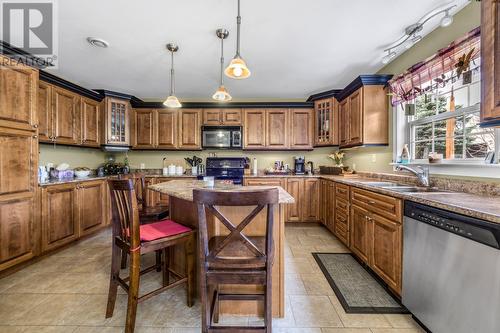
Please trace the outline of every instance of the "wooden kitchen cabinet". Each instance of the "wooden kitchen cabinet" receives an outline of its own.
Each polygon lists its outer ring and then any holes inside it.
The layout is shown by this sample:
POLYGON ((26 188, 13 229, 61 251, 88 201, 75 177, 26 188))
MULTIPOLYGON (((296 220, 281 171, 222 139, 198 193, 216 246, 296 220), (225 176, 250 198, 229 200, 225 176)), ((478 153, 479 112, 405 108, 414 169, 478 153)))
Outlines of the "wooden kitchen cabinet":
POLYGON ((88 98, 82 97, 81 100, 81 143, 83 146, 94 147, 99 147, 101 142, 100 139, 101 138, 100 131, 101 107, 99 102, 93 100, 88 98))
POLYGON ((290 109, 291 116, 290 123, 290 149, 299 150, 309 150, 313 149, 313 109, 290 109))
POLYGON ((103 133, 104 137, 103 141, 106 145, 121 146, 130 146, 130 106, 127 100, 109 97, 106 97, 104 101, 105 108, 104 117, 104 131, 103 133))
POLYGON ((241 109, 203 109, 203 125, 214 126, 237 126, 241 125, 242 121, 242 113, 241 109))
POLYGON ((305 178, 304 181, 304 194, 302 220, 305 221, 316 222, 320 220, 320 183, 319 179, 309 179, 305 178))
POLYGON ((9 66, 9 58, 0 55, 0 126, 19 129, 30 130, 35 130, 38 125, 37 112, 36 113, 37 102, 36 104, 38 85, 38 72, 36 69, 16 63, 16 66, 9 66))
POLYGON ((283 150, 289 148, 289 109, 266 109, 266 120, 265 122, 267 127, 265 131, 266 135, 266 149, 272 149, 283 150))
POLYGON ((150 148, 155 148, 155 116, 155 110, 145 109, 139 109, 133 111, 133 135, 132 146, 139 149, 150 148))
POLYGON ((78 217, 79 225, 79 237, 86 235, 95 231, 107 224, 107 206, 106 204, 107 200, 106 183, 100 179, 96 181, 89 181, 83 182, 77 185, 77 198, 79 218, 78 217))
POLYGON ((186 150, 197 150, 201 149, 201 133, 202 113, 202 109, 182 109, 178 111, 179 115, 179 135, 178 148, 186 150))
POLYGON ((481 90, 481 118, 482 126, 500 126, 500 2, 492 0, 483 0, 481 3, 481 90))
POLYGON ((324 99, 315 101, 315 114, 314 137, 314 146, 330 146, 339 144, 338 122, 339 122, 338 104, 335 98, 324 99))
POLYGON ((339 144, 341 148, 358 146, 363 145, 388 145, 389 136, 388 123, 388 104, 387 95, 384 86, 380 85, 366 85, 358 89, 340 101, 339 108, 339 116, 340 120, 339 125, 339 144))
POLYGON ((285 188, 286 186, 286 182, 284 178, 271 178, 264 177, 260 178, 245 178, 244 181, 244 185, 247 186, 281 186, 279 187, 285 188))
POLYGON ((38 122, 38 130, 39 142, 52 142, 53 131, 52 114, 52 90, 50 85, 42 81, 39 81, 38 90, 38 102, 37 106, 38 122))
POLYGON ((155 129, 156 131, 156 148, 161 149, 173 149, 177 148, 178 144, 178 120, 177 116, 178 114, 176 110, 170 110, 158 109, 156 115, 155 129))
POLYGON ((351 220, 350 241, 350 248, 354 254, 355 254, 365 263, 369 264, 370 251, 371 245, 371 234, 370 230, 371 226, 370 218, 371 214, 366 210, 362 208, 352 204, 351 208, 351 212, 350 216, 351 220))
POLYGON ((243 145, 243 149, 262 149, 266 147, 266 109, 243 109, 244 126, 243 135, 244 136, 243 145))
POLYGON ((80 143, 80 100, 79 96, 71 92, 53 85, 51 96, 52 96, 53 140, 58 143, 71 145, 80 143))
POLYGON ((41 247, 43 252, 46 252, 69 243, 81 237, 91 233, 108 224, 108 198, 106 184, 106 180, 90 180, 77 183, 68 183, 43 186, 40 192, 41 211, 42 241, 41 247))
POLYGON ((56 185, 43 187, 41 191, 41 206, 42 242, 42 251, 45 252, 56 248, 76 240, 79 236, 78 222, 79 218, 76 183, 67 183, 69 184, 56 185))
POLYGON ((333 232, 336 237, 345 245, 349 247, 350 243, 350 222, 349 224, 350 216, 350 187, 344 184, 336 183, 334 189, 334 215, 333 232))
POLYGON ((38 253, 39 225, 36 212, 38 208, 36 199, 38 154, 38 142, 36 136, 36 132, 17 129, 0 127, 0 271, 32 258, 38 253))
POLYGON ((402 257, 402 225, 377 215, 378 214, 372 214, 372 224, 373 246, 370 266, 389 286, 400 295, 401 291, 402 257))
POLYGON ((321 187, 320 202, 320 209, 321 221, 325 227, 333 233, 334 231, 334 208, 335 202, 334 200, 335 196, 334 191, 335 187, 335 183, 329 180, 321 179, 320 182, 321 187))
POLYGON ((286 204, 286 222, 302 222, 302 215, 304 195, 304 183, 302 178, 297 178, 288 178, 286 181, 286 190, 296 201, 292 204, 286 204))

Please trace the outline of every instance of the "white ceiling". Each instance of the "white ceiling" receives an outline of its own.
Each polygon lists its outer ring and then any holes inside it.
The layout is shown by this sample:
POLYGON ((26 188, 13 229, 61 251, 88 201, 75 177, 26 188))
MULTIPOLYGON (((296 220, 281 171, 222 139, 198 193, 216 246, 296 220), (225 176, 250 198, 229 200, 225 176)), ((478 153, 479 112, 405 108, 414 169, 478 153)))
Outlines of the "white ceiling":
MULTIPOLYGON (((173 41, 179 43, 180 49, 176 56, 176 95, 181 99, 209 99, 218 85, 220 43, 214 31, 221 26, 231 31, 225 45, 226 64, 235 53, 236 33, 236 0, 59 0, 58 4, 59 16, 59 68, 50 72, 88 88, 106 89, 132 94, 140 98, 163 100, 168 93, 170 57, 165 48, 167 42, 173 41), (110 43, 110 48, 104 49, 90 46, 86 41, 87 36, 101 37, 110 43)), ((404 27, 419 20, 427 12, 450 0, 241 0, 242 28, 241 53, 253 73, 249 79, 237 81, 226 78, 226 86, 235 99, 302 99, 313 93, 335 88, 342 88, 358 75, 374 73, 382 67, 383 48, 402 35, 404 27)), ((428 23, 424 33, 431 31, 440 23, 438 17, 428 23)), ((468 0, 455 0, 462 7, 468 0)))

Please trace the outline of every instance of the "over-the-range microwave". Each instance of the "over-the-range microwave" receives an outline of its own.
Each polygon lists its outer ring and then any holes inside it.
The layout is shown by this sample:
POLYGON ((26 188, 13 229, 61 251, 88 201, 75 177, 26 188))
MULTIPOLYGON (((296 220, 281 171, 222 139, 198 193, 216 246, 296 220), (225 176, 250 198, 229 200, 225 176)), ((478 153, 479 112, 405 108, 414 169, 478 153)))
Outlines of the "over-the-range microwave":
POLYGON ((241 126, 202 126, 202 147, 205 148, 238 149, 242 149, 242 130, 241 126))

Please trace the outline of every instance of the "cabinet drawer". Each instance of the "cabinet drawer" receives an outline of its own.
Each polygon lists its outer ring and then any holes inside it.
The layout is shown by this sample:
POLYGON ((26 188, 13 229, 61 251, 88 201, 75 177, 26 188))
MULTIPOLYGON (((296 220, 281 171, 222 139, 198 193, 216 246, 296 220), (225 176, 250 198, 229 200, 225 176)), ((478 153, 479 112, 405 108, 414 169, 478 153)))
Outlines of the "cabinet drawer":
POLYGON ((340 214, 337 213, 334 228, 334 234, 347 246, 349 246, 349 236, 348 219, 346 215, 340 214))
POLYGON ((337 212, 341 212, 345 215, 348 215, 349 213, 349 205, 348 201, 338 198, 336 198, 335 203, 335 209, 337 212))
POLYGON ((356 188, 353 188, 352 193, 352 204, 355 204, 379 215, 400 223, 402 219, 402 201, 399 199, 384 195, 360 189, 356 188))
POLYGON ((337 183, 335 186, 335 192, 336 198, 340 198, 345 200, 348 201, 349 199, 349 186, 342 184, 337 183))

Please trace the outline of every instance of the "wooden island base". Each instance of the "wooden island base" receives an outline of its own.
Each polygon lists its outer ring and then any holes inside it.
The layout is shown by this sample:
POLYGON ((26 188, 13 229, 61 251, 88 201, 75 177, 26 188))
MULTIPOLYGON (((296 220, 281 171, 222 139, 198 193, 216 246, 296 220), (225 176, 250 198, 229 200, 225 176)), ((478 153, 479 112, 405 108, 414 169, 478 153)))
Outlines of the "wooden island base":
MULTIPOLYGON (((273 233, 275 248, 275 258, 272 271, 272 295, 273 301, 272 308, 274 317, 284 317, 284 311, 284 208, 283 204, 279 204, 279 209, 275 209, 274 226, 273 233)), ((170 215, 172 220, 194 228, 198 228, 197 206, 191 201, 181 199, 174 197, 170 197, 170 215)), ((221 301, 220 314, 245 315, 263 315, 263 307, 262 302, 250 301, 221 301)), ((219 207, 220 211, 235 225, 239 224, 241 220, 249 214, 254 207, 219 207)), ((265 235, 265 230, 266 208, 256 216, 255 220, 244 229, 244 233, 249 236, 265 235)), ((171 252, 171 266, 177 271, 184 272, 184 250, 180 247, 171 252)), ((209 222, 211 236, 222 235, 228 234, 228 231, 222 223, 216 218, 212 216, 209 222)), ((248 286, 234 285, 219 288, 222 292, 226 291, 235 292, 250 293, 261 292, 263 289, 257 286, 250 288, 248 286)), ((199 261, 196 266, 198 272, 199 261)))

